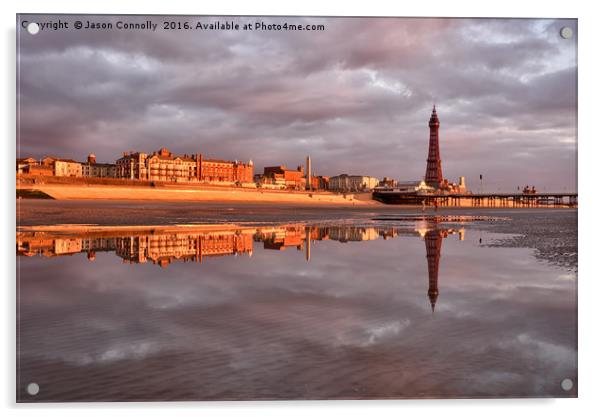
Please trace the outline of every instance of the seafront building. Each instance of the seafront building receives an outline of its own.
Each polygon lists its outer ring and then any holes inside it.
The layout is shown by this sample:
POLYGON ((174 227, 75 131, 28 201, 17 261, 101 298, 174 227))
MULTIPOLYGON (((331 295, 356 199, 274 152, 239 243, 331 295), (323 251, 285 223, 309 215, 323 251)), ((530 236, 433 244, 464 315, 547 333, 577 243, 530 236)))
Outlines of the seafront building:
POLYGON ((160 150, 149 154, 141 152, 125 152, 122 158, 116 161, 117 178, 153 181, 180 182, 199 182, 240 184, 253 183, 253 161, 247 163, 236 161, 229 161, 203 158, 202 154, 176 156, 166 148, 161 148, 160 150))
POLYGON ((379 185, 379 179, 374 177, 357 175, 340 174, 342 175, 334 176, 329 178, 328 187, 329 190, 340 192, 347 192, 370 191, 379 185))
POLYGON ((117 178, 117 173, 116 164, 104 163, 97 163, 95 154, 89 154, 86 162, 82 164, 82 177, 107 178, 117 178))
POLYGON ((41 165, 52 167, 52 175, 59 177, 82 177, 82 164, 78 162, 71 159, 58 158, 49 156, 42 159, 41 165))
POLYGON ((172 153, 166 148, 149 154, 142 152, 126 152, 114 164, 97 162, 95 154, 89 154, 86 162, 79 162, 69 159, 47 156, 39 162, 33 158, 18 158, 16 165, 17 174, 65 177, 105 178, 171 182, 199 182, 238 185, 254 185, 253 178, 253 161, 247 163, 205 158, 200 154, 177 156, 172 153))
POLYGON ((397 180, 388 177, 384 177, 381 181, 380 179, 378 186, 381 187, 387 187, 391 188, 396 186, 398 182, 397 180))
POLYGON ((311 179, 312 190, 328 190, 329 180, 330 182, 330 177, 326 176, 318 175, 319 176, 313 175, 312 174, 311 179))
POLYGON ((329 177, 313 174, 311 166, 311 158, 307 155, 305 170, 303 165, 298 165, 296 169, 288 169, 285 165, 271 166, 264 167, 263 174, 256 174, 255 181, 259 188, 289 190, 304 190, 311 191, 324 190, 328 189, 329 177))
POLYGON ((39 161, 34 158, 29 157, 27 158, 17 158, 16 162, 16 170, 17 174, 41 175, 46 176, 50 176, 54 175, 54 170, 52 166, 42 165, 39 161))
POLYGON ((424 180, 420 180, 416 181, 398 181, 395 188, 401 192, 416 193, 427 193, 435 191, 434 187, 427 185, 424 180))
POLYGON ((22 173, 26 173, 28 167, 31 166, 38 165, 37 159, 29 157, 27 158, 17 158, 16 161, 16 172, 22 174, 22 173))
POLYGON ((257 179, 258 186, 264 188, 284 189, 295 190, 302 190, 306 188, 306 179, 304 175, 303 165, 299 165, 296 170, 289 169, 284 165, 280 165, 278 166, 272 166, 264 167, 263 175, 259 176, 257 179))
POLYGON ((48 166, 39 164, 32 164, 24 167, 22 173, 25 174, 41 176, 52 176, 54 175, 54 171, 52 166, 48 166))
POLYGON ((98 163, 94 154, 90 154, 85 162, 80 163, 71 159, 60 158, 48 156, 44 158, 39 162, 33 158, 17 158, 17 173, 42 176, 75 177, 116 178, 116 164, 98 163))

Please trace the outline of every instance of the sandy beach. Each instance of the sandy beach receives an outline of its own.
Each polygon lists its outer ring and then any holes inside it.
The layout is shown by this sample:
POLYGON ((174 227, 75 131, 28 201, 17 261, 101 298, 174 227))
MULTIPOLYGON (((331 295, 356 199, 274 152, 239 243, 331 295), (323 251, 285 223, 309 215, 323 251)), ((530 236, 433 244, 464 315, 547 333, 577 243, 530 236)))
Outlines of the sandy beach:
POLYGON ((291 203, 317 205, 381 205, 381 203, 371 200, 371 193, 355 194, 340 194, 322 191, 317 192, 286 191, 249 189, 230 187, 188 187, 180 185, 153 187, 143 186, 83 184, 17 184, 17 190, 25 190, 38 191, 46 194, 55 200, 139 200, 162 201, 197 201, 201 202, 214 201, 260 202, 281 203, 291 203))

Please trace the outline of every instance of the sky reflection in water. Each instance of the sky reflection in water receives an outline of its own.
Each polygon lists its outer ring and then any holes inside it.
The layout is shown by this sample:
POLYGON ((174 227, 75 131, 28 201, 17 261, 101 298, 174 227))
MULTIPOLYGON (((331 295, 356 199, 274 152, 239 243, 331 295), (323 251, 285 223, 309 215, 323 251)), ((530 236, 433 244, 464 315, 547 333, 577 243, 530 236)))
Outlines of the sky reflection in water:
POLYGON ((559 386, 566 377, 576 382, 576 275, 535 261, 530 250, 515 248, 493 248, 481 246, 498 235, 424 223, 400 225, 307 227, 302 224, 205 232, 167 233, 112 233, 63 236, 41 233, 17 233, 17 251, 19 270, 18 353, 18 401, 34 401, 247 399, 576 396, 576 386, 567 393, 559 386), (40 384, 40 393, 33 398, 24 391, 29 381, 40 384))

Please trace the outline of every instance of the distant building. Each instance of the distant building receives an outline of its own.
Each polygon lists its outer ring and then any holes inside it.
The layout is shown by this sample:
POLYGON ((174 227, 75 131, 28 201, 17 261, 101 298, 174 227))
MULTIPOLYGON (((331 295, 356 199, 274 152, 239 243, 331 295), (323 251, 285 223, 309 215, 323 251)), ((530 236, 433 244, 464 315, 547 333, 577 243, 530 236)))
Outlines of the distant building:
POLYGON ((341 174, 341 175, 330 177, 329 180, 328 189, 330 190, 342 192, 349 192, 368 191, 373 189, 378 186, 379 180, 376 178, 368 176, 341 174))
POLYGON ((238 161, 229 161, 214 159, 201 159, 201 181, 212 182, 248 183, 253 183, 253 171, 254 167, 252 161, 245 163, 238 161))
POLYGON ((459 183, 453 183, 446 179, 445 178, 439 186, 439 190, 438 191, 444 194, 464 194, 468 192, 465 181, 465 177, 459 177, 459 183))
POLYGON ((117 169, 116 164, 102 163, 97 163, 96 158, 94 154, 89 154, 86 162, 82 164, 82 176, 85 177, 110 178, 117 178, 117 169))
POLYGON ((38 161, 35 159, 30 157, 28 158, 17 158, 16 161, 16 172, 19 173, 24 173, 25 168, 32 165, 38 165, 38 161))
POLYGON ((283 174, 275 174, 268 176, 263 175, 265 174, 257 174, 253 177, 257 187, 261 188, 283 190, 286 188, 286 185, 283 174))
POLYGON ((202 154, 178 156, 174 155, 166 148, 162 148, 158 151, 154 152, 150 155, 140 152, 124 153, 123 157, 116 161, 116 173, 118 178, 138 179, 151 181, 184 182, 237 183, 253 183, 253 162, 245 163, 237 161, 229 161, 213 159, 204 159, 202 154))
POLYGON ((392 188, 396 186, 397 184, 397 180, 391 178, 385 177, 380 181, 378 185, 380 187, 387 187, 392 188))
POLYGON ((326 190, 328 189, 329 181, 330 177, 326 176, 312 176, 311 179, 312 185, 312 189, 317 190, 326 190))
POLYGON ((53 176, 54 174, 54 170, 52 166, 48 166, 36 164, 37 165, 28 165, 23 168, 23 173, 32 175, 53 176))
POLYGON ((395 188, 397 191, 410 193, 425 192, 432 192, 435 190, 434 187, 430 186, 423 180, 417 181, 398 181, 395 188))
POLYGON ((54 157, 46 157, 42 159, 42 165, 52 167, 54 176, 67 177, 82 177, 82 164, 78 162, 71 159, 58 158, 54 157))
POLYGON ((264 167, 263 178, 260 178, 260 184, 283 186, 282 188, 296 190, 303 190, 306 186, 306 180, 304 177, 303 166, 298 166, 297 170, 292 170, 287 168, 283 165, 278 166, 264 167))

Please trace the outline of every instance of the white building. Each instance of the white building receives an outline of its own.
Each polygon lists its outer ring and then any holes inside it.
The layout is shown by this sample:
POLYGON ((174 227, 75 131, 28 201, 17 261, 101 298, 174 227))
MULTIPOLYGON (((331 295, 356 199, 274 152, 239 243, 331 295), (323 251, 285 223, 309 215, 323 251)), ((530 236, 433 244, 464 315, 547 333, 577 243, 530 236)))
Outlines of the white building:
POLYGON ((330 177, 328 187, 329 190, 343 192, 348 192, 369 191, 377 187, 379 183, 379 179, 374 177, 357 175, 340 174, 342 175, 330 177))
POLYGON ((425 180, 419 180, 415 181, 400 181, 397 183, 396 190, 402 192, 414 193, 419 192, 427 192, 434 191, 434 188, 426 184, 425 180))
POLYGON ((73 160, 69 159, 58 158, 52 157, 46 157, 42 159, 42 165, 52 167, 54 176, 77 177, 82 177, 82 164, 73 160))

